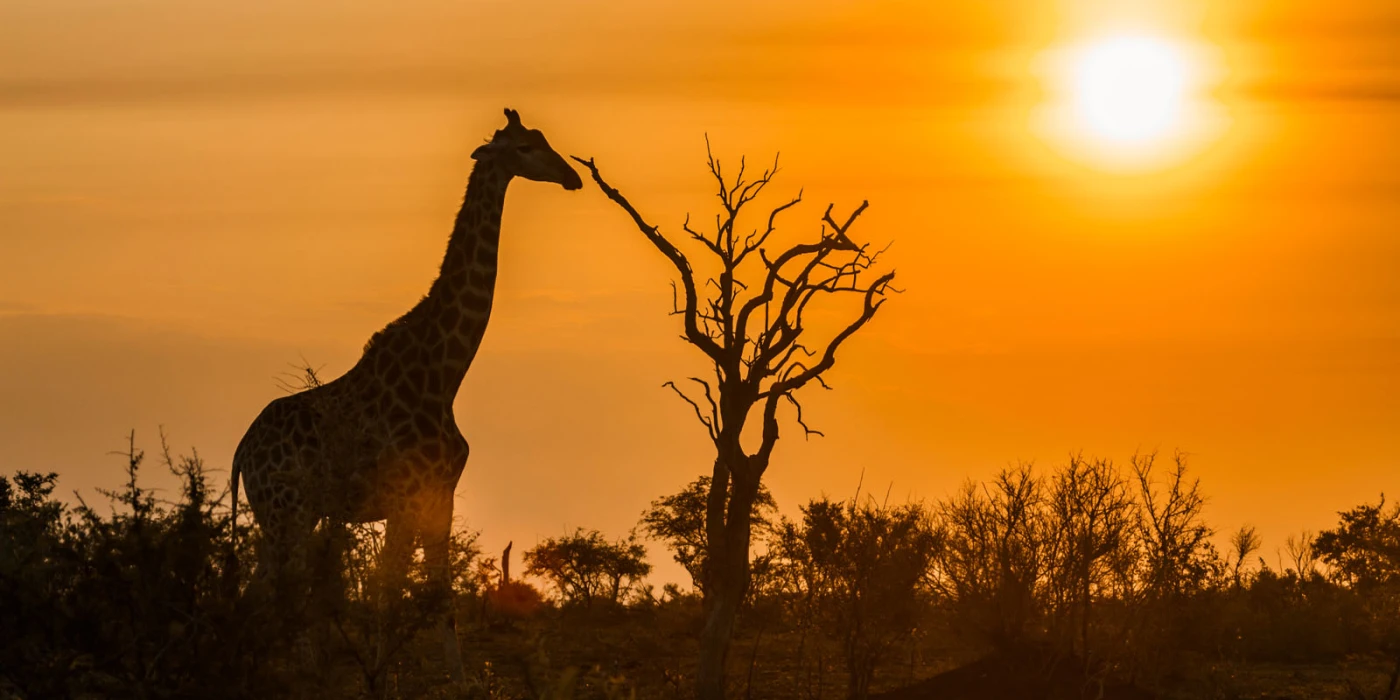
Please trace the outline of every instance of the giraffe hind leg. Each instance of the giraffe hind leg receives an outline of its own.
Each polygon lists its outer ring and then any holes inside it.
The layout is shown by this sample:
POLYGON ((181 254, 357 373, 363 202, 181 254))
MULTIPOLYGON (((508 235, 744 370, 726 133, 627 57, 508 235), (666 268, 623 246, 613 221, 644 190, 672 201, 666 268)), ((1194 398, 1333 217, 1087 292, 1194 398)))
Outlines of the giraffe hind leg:
POLYGON ((295 511, 287 513, 270 513, 260 525, 261 537, 259 544, 258 579, 270 592, 279 615, 290 621, 304 618, 309 597, 312 574, 309 558, 313 525, 307 522, 308 518, 295 511))

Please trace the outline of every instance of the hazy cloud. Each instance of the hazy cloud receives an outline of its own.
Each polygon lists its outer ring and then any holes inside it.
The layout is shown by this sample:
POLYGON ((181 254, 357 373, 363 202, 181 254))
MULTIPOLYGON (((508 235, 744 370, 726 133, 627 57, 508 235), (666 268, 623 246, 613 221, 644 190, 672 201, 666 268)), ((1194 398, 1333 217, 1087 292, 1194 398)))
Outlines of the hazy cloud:
POLYGON ((32 304, 23 302, 0 299, 0 315, 11 315, 31 313, 37 311, 37 307, 32 304))

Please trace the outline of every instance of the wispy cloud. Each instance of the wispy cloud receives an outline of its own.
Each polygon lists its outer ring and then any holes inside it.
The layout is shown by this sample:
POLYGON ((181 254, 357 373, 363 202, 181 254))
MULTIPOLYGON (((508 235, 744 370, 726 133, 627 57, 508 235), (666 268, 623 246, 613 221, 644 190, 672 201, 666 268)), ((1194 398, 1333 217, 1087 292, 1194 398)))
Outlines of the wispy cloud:
POLYGON ((1241 86, 1236 92, 1250 99, 1268 102, 1353 102, 1400 103, 1400 76, 1391 80, 1379 79, 1369 82, 1354 82, 1339 81, 1334 83, 1291 81, 1285 78, 1273 80, 1264 80, 1241 86))

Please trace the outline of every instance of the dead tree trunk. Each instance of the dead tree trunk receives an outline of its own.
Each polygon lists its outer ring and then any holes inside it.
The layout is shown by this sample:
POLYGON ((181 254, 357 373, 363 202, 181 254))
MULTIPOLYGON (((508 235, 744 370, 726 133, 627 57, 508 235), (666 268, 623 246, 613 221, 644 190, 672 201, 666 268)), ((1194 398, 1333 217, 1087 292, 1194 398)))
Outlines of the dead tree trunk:
POLYGON ((749 586, 753 507, 779 434, 778 405, 791 404, 804 435, 821 435, 806 426, 796 392, 810 383, 829 388, 821 376, 834 365, 838 347, 867 323, 892 291, 893 271, 876 276, 871 270, 881 252, 855 243, 847 233, 868 205, 864 202, 842 223, 836 222, 828 205, 817 235, 805 242, 786 244, 770 255, 768 247, 780 215, 801 202, 801 195, 768 211, 761 225, 747 234, 740 233, 739 219, 746 206, 760 195, 777 172, 777 164, 746 182, 743 161, 732 183, 726 180, 719 163, 711 154, 708 161, 722 206, 713 231, 699 232, 687 220, 680 229, 704 256, 711 275, 698 279, 685 252, 647 221, 620 192, 604 181, 593 161, 574 158, 589 169, 595 182, 667 259, 679 275, 675 313, 683 318, 684 340, 702 352, 714 369, 710 378, 689 377, 699 391, 688 393, 671 381, 665 384, 691 406, 715 448, 706 512, 706 538, 702 573, 705 622, 700 645, 698 696, 704 700, 724 698, 726 661, 734 626, 749 586), (849 296, 854 319, 813 343, 804 322, 810 304, 818 297, 828 301, 849 296), (744 444, 745 428, 751 419, 758 419, 757 444, 744 444))
MULTIPOLYGON (((707 563, 703 602, 705 614, 705 625, 702 631, 698 697, 704 698, 724 698, 725 669, 729 645, 740 608, 747 592, 750 580, 751 513, 759 482, 757 476, 746 478, 727 466, 726 461, 717 458, 711 483, 710 506, 707 510, 707 563), (722 484, 732 481, 732 491, 725 504, 723 490, 713 488, 714 480, 723 478, 722 484)), ((740 449, 731 453, 731 459, 745 458, 740 449)))
POLYGON ((510 556, 514 541, 510 541, 504 548, 501 559, 501 588, 505 588, 510 582, 510 556))

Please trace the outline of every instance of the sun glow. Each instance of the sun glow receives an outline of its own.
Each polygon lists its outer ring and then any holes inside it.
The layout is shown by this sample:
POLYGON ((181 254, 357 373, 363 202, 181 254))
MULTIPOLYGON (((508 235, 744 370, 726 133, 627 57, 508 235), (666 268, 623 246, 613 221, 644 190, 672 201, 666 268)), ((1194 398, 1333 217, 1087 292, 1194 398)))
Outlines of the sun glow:
POLYGON ((1147 33, 1118 33, 1099 37, 1075 46, 1050 51, 1044 56, 1048 99, 1040 108, 1038 128, 1045 137, 1068 155, 1112 170, 1135 170, 1157 168, 1190 155, 1218 132, 1223 120, 1217 105, 1205 97, 1210 76, 1200 48, 1147 33))
POLYGON ((1074 105, 1079 120, 1096 135, 1109 141, 1121 143, 1138 143, 1164 137, 1180 124, 1187 83, 1187 68, 1181 55, 1168 44, 1156 38, 1125 36, 1106 40, 1088 47, 1077 60, 1073 77, 1074 105))

